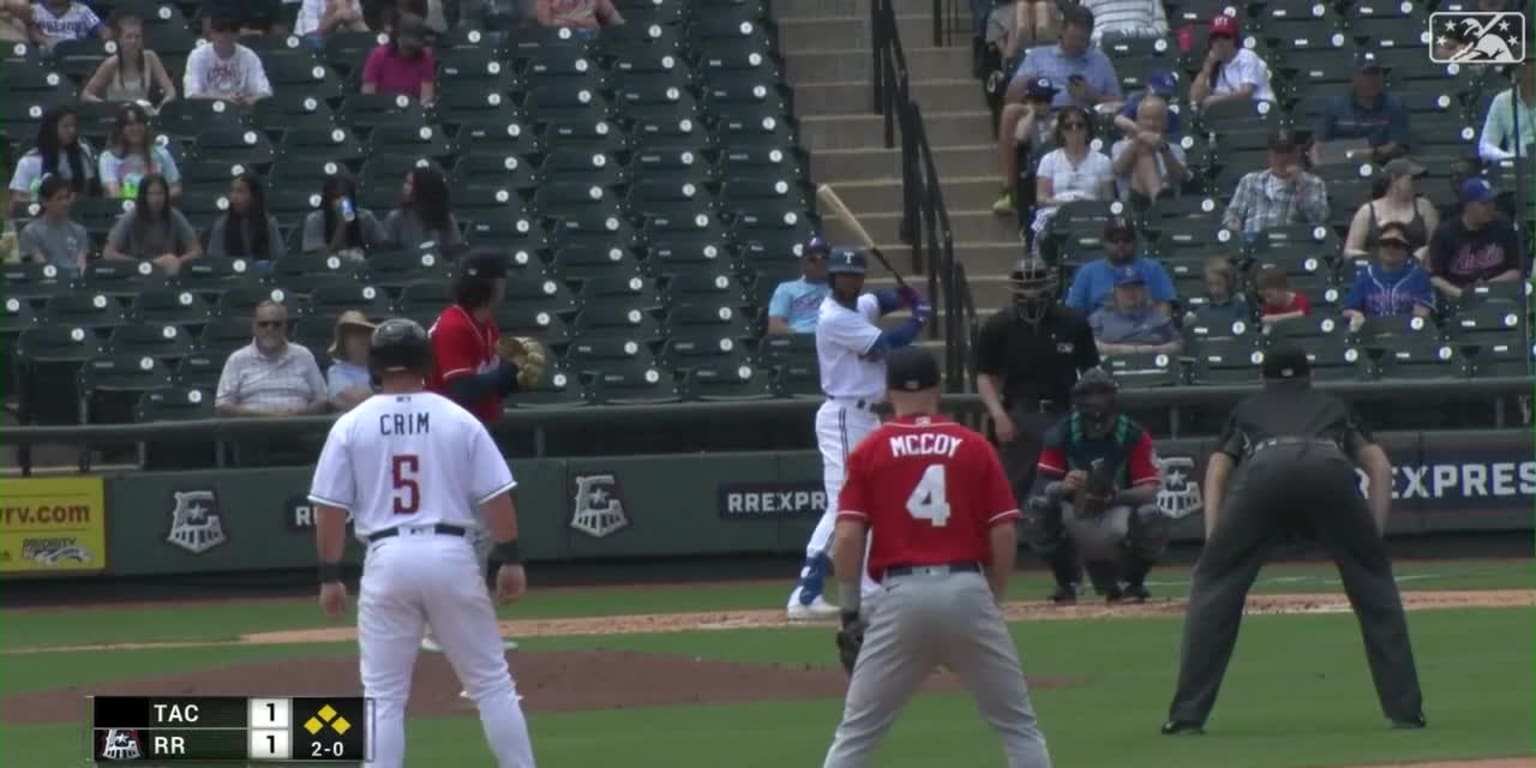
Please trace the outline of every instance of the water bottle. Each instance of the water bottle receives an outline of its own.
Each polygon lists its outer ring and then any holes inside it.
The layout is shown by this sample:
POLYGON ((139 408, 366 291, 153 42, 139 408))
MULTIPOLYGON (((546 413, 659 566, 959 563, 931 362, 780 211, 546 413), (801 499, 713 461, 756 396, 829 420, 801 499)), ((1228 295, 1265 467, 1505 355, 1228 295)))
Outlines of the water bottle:
POLYGON ((340 200, 340 210, 343 220, 348 223, 355 221, 356 217, 355 207, 350 197, 342 197, 340 200))

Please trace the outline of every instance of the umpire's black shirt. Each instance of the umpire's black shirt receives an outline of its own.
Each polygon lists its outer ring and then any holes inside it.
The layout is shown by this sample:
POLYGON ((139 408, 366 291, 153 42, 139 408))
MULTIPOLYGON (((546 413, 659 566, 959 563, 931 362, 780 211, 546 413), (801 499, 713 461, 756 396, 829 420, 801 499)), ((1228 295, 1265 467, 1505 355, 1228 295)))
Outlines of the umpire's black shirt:
POLYGON ((1053 303, 1038 323, 1030 323, 1019 317, 1017 310, 1011 306, 1001 309, 988 318, 979 331, 976 354, 976 366, 979 373, 999 377, 1005 409, 1046 399, 1063 411, 1068 407, 1072 388, 1082 371, 1100 364, 1100 358, 1089 324, 1078 311, 1053 303))
POLYGON ((1252 447, 1268 439, 1286 437, 1332 441, 1348 457, 1353 458, 1361 448, 1374 442, 1370 432, 1344 401, 1333 395, 1314 389, 1304 380, 1266 381, 1264 391, 1249 397, 1239 403, 1230 415, 1218 445, 1220 451, 1240 461, 1251 453, 1252 447))

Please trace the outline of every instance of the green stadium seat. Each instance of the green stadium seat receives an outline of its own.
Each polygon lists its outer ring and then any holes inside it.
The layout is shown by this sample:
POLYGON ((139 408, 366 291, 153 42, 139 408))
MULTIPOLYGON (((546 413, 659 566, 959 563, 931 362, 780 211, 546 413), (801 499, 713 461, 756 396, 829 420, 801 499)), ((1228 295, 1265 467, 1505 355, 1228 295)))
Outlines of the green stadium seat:
POLYGON ((0 295, 32 302, 40 302, 54 295, 70 290, 69 280, 60 278, 57 267, 50 264, 24 263, 7 263, 0 266, 0 295))
POLYGON ((527 336, 535 338, 549 347, 562 347, 570 342, 571 334, 569 327, 561 315, 538 307, 531 307, 516 303, 502 302, 494 311, 494 317, 501 334, 508 336, 527 336))
POLYGON ((689 337, 732 338, 746 340, 755 337, 748 316, 735 306, 715 304, 684 304, 671 307, 667 313, 664 329, 667 336, 674 339, 689 337))
POLYGON ((48 325, 62 326, 103 331, 123 324, 125 320, 122 305, 105 294, 82 291, 57 294, 49 298, 43 309, 43 322, 48 325))
POLYGON ((703 304, 741 308, 748 304, 747 295, 741 284, 731 274, 695 272, 670 276, 665 285, 666 304, 674 306, 689 304, 703 304))
POLYGON ((290 91, 279 89, 273 96, 260 101, 252 108, 252 122, 259 129, 284 138, 289 131, 300 129, 320 129, 333 127, 337 118, 328 103, 305 91, 290 91))
POLYGON ((1262 355, 1256 342, 1256 335, 1250 334, 1228 338, 1214 338, 1201 340, 1186 352, 1194 359, 1190 383, 1198 385, 1239 385, 1256 383, 1259 379, 1259 366, 1262 361, 1262 355))
POLYGON ((637 309, 646 312, 658 310, 663 306, 663 301, 654 283, 648 278, 637 275, 614 275, 596 277, 583 281, 581 286, 580 303, 585 308, 605 306, 637 309))
POLYGON ((678 402, 682 399, 681 393, 671 370, 651 369, 604 370, 597 374, 587 391, 586 397, 589 402, 599 405, 654 405, 678 402))
MULTIPOLYGON (((240 163, 248 166, 272 163, 277 153, 266 136, 252 125, 222 121, 215 121, 196 131, 197 156, 203 161, 240 163)), ((192 100, 180 100, 172 104, 192 100)))
POLYGON ((1391 345, 1381 350, 1376 358, 1376 376, 1381 379, 1444 379, 1461 378, 1467 375, 1465 363, 1455 346, 1428 335, 1417 337, 1397 337, 1391 345))
POLYGON ((420 104, 409 97, 401 94, 365 94, 353 91, 344 98, 338 114, 338 122, 349 126, 354 130, 366 133, 377 127, 391 125, 421 126, 426 124, 426 115, 420 104))
POLYGON ((617 336, 645 344, 657 343, 662 339, 659 325, 652 315, 640 309, 604 303, 584 308, 576 316, 571 330, 577 338, 607 336, 617 336))
POLYGON ((643 371, 656 368, 657 362, 647 346, 633 339, 610 336, 580 336, 570 341, 562 362, 564 368, 585 381, 590 381, 602 371, 638 369, 643 371))
POLYGON ((728 272, 731 268, 730 252, 724 235, 715 230, 698 233, 688 233, 648 231, 646 255, 646 262, 652 273, 661 278, 667 278, 682 274, 720 274, 728 272))
MULTIPOLYGON (((327 162, 339 165, 361 161, 366 155, 361 144, 347 128, 339 126, 300 126, 284 131, 281 147, 283 161, 292 161, 293 165, 307 165, 315 169, 308 178, 320 178, 335 174, 338 170, 322 168, 327 162)), ((285 162, 282 167, 286 170, 290 164, 285 162)))
POLYGON ((493 184, 520 192, 526 192, 536 189, 541 180, 537 167, 528 159, 512 152, 469 148, 461 154, 453 169, 453 177, 459 184, 493 184))
POLYGON ((589 246, 572 246, 561 249, 555 253, 552 268, 559 279, 570 282, 581 282, 596 278, 611 277, 627 278, 641 274, 641 265, 631 252, 621 247, 593 245, 589 246))
POLYGON ((421 281, 442 281, 447 279, 450 267, 449 262, 433 251, 401 250, 370 250, 367 260, 367 278, 369 283, 397 294, 404 286, 421 281))
POLYGON ((21 332, 16 341, 17 389, 19 397, 19 414, 23 423, 47 425, 76 424, 79 419, 79 395, 77 375, 83 362, 103 353, 103 344, 89 328, 47 323, 21 332))
POLYGON ((1120 386, 1127 388, 1144 388, 1177 386, 1183 382, 1183 372, 1177 355, 1166 353, 1139 353, 1135 354, 1108 356, 1103 365, 1120 386))
POLYGON ((683 392, 685 399, 709 402, 720 402, 765 400, 775 398, 772 371, 743 362, 735 365, 725 364, 706 364, 693 367, 684 374, 683 392))
POLYGON ((120 355, 149 357, 159 361, 175 361, 191 353, 194 346, 190 333, 183 327, 171 324, 149 323, 137 323, 116 327, 108 337, 107 348, 112 355, 120 355))
POLYGON ((255 287, 260 281, 249 269, 247 260, 241 259, 224 259, 200 258, 184 264, 175 279, 176 287, 189 290, 216 304, 219 296, 232 289, 255 287))
POLYGON ((215 417, 214 398, 209 391, 188 386, 169 386, 143 392, 135 409, 135 422, 159 422, 210 419, 215 417))
POLYGON ((307 45, 294 49, 268 51, 260 56, 265 72, 274 92, 300 92, 322 101, 338 99, 343 95, 343 84, 327 64, 316 57, 307 45))
MULTIPOLYGON (((199 351, 188 355, 179 360, 174 371, 174 377, 177 384, 183 387, 199 389, 209 393, 215 392, 228 352, 220 350, 216 353, 205 351, 199 351)), ((244 341, 249 343, 248 332, 244 341)))
POLYGON ((820 399, 825 396, 821 389, 819 369, 819 363, 814 354, 804 358, 798 357, 786 360, 775 368, 774 381, 774 390, 782 397, 791 397, 807 399, 820 399))
POLYGON ((90 424, 132 423, 139 400, 144 393, 172 385, 171 372, 159 361, 151 357, 129 354, 111 354, 93 358, 82 365, 79 375, 78 387, 81 394, 80 411, 80 422, 90 424))
POLYGON ((371 320, 380 320, 390 316, 392 307, 387 294, 378 287, 359 280, 345 280, 318 285, 301 304, 301 315, 336 316, 347 310, 358 310, 371 320))
POLYGON ((1305 352, 1311 365, 1313 378, 1318 381, 1357 381, 1370 379, 1373 371, 1370 355, 1341 334, 1324 335, 1296 339, 1305 352))
POLYGON ((577 310, 577 301, 568 288, 560 281, 540 275, 510 276, 505 280, 505 302, 558 314, 570 314, 577 310))
POLYGON ((448 140, 448 135, 441 126, 437 126, 424 122, 416 123, 402 122, 377 125, 371 131, 368 143, 370 156, 407 156, 432 159, 439 162, 452 157, 453 149, 448 140))
POLYGON ((221 371, 224 361, 230 353, 251 343, 253 335, 252 322, 249 312, 243 316, 214 316, 204 327, 198 341, 199 353, 210 356, 221 371))
POLYGON ((539 408, 578 407, 586 405, 581 387, 568 372, 558 365, 551 364, 545 367, 538 382, 531 389, 521 390, 507 400, 506 404, 515 408, 539 408))
POLYGON ((732 368, 752 362, 747 347, 740 340, 727 337, 707 338, 699 335, 667 340, 664 344, 659 359, 667 366, 681 373, 685 373, 698 366, 722 366, 732 368))
POLYGON ((233 287, 221 293, 215 304, 215 313, 218 318, 235 318, 248 323, 253 315, 256 306, 268 300, 291 306, 296 298, 287 291, 279 287, 257 284, 252 284, 233 287))

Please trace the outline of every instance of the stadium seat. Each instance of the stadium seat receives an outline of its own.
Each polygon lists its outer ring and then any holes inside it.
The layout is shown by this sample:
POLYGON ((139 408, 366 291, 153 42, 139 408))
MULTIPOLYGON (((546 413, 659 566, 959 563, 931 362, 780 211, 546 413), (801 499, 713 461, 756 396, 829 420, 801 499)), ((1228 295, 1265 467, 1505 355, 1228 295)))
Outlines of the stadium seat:
POLYGON ((1382 349, 1376 359, 1376 375, 1382 379, 1438 379, 1461 378, 1467 374, 1464 362, 1453 345, 1427 335, 1420 337, 1398 337, 1389 347, 1382 349))
MULTIPOLYGON (((229 352, 239 347, 234 346, 227 349, 208 350, 204 349, 190 354, 180 359, 174 370, 174 378, 179 386, 199 389, 211 393, 215 392, 222 372, 224 362, 229 352)), ((244 342, 249 343, 248 327, 244 342)))
POLYGON ((1201 340, 1191 352, 1194 362, 1191 374, 1191 383, 1198 385, 1218 385, 1249 384, 1257 382, 1259 378, 1258 372, 1262 357, 1253 334, 1228 338, 1201 340))
POLYGON ((285 137, 287 132, 301 128, 310 129, 331 128, 337 118, 328 103, 302 91, 296 92, 279 90, 274 96, 261 100, 252 108, 252 124, 259 129, 280 137, 285 137))
POLYGON ((344 98, 338 114, 338 122, 350 126, 353 130, 367 133, 377 127, 389 125, 404 126, 421 126, 426 124, 426 115, 420 104, 407 96, 399 94, 367 94, 352 92, 344 98))
POLYGON ((1315 312, 1306 316, 1271 323, 1264 328, 1263 334, 1269 344, 1273 345, 1285 341, 1299 341, 1315 339, 1343 339, 1348 333, 1348 322, 1336 315, 1315 312))
POLYGON ((210 419, 215 417, 214 399, 208 390, 183 385, 158 388, 144 392, 140 397, 134 412, 136 422, 156 422, 210 419))
POLYGON ((184 264, 176 278, 177 287, 189 290, 217 304, 218 297, 232 289, 254 287, 260 280, 249 270, 247 261, 243 259, 223 259, 201 258, 184 264))
POLYGON ((781 397, 792 397, 808 399, 821 399, 825 397, 821 388, 818 359, 812 354, 810 357, 789 359, 776 367, 774 377, 774 389, 781 397))
POLYGON ((469 148, 461 153, 453 169, 453 178, 460 184, 493 183, 512 190, 523 192, 535 189, 541 180, 538 170, 530 160, 515 153, 502 151, 469 148))
POLYGON ((432 159, 439 162, 452 156, 452 148, 448 141, 448 135, 442 127, 426 123, 414 123, 401 122, 377 125, 371 130, 368 142, 370 156, 407 156, 432 159))
POLYGON ((554 227, 551 234, 556 249, 574 245, 589 246, 617 246, 627 248, 638 247, 639 239, 632 225, 622 218, 603 215, 582 215, 561 218, 554 227))
POLYGON ((565 368, 585 381, 589 381, 601 371, 610 370, 639 369, 643 370, 655 368, 657 363, 648 347, 632 339, 612 336, 579 336, 571 341, 562 361, 565 368))
MULTIPOLYGON (((99 66, 111 53, 108 42, 95 37, 86 37, 81 39, 61 40, 54 44, 51 55, 55 70, 69 81, 83 82, 89 79, 99 66)), ((66 91, 69 98, 73 100, 73 88, 66 91)))
POLYGON ((700 214, 713 216, 714 199, 708 188, 693 180, 681 180, 666 176, 659 179, 646 178, 637 180, 630 189, 627 199, 627 207, 631 214, 646 219, 655 217, 691 219, 700 214))
MULTIPOLYGON (((197 156, 203 161, 240 163, 249 166, 271 163, 275 157, 275 151, 267 137, 252 126, 221 121, 216 121, 196 131, 197 156)), ((172 104, 191 100, 180 100, 172 104)))
POLYGON ((289 306, 295 298, 282 288, 256 284, 233 286, 219 295, 215 305, 215 316, 222 318, 236 318, 248 324, 257 306, 266 301, 274 301, 289 306))
POLYGON ((684 376, 683 394, 686 399, 709 402, 767 400, 775 396, 771 371, 742 362, 738 364, 716 363, 697 365, 689 369, 684 376))
POLYGON ((1334 334, 1296 339, 1305 352, 1312 367, 1312 377, 1319 381, 1357 381, 1370 378, 1372 371, 1370 356, 1341 334, 1334 334))
POLYGON ((301 314, 308 315, 336 316, 347 310, 358 310, 371 320, 379 320, 389 317, 392 308, 386 293, 376 286, 359 281, 340 281, 318 285, 301 304, 301 314))
POLYGON ((764 176, 776 179, 789 179, 804 182, 808 177, 807 163, 802 152, 793 145, 770 146, 764 145, 752 147, 725 147, 721 149, 718 167, 720 174, 729 177, 764 176))
POLYGON ((341 97, 343 93, 342 83, 325 63, 316 58, 306 45, 298 49, 269 51, 261 56, 263 67, 274 92, 300 92, 319 100, 333 100, 341 97))
POLYGON ((110 354, 92 358, 81 366, 77 387, 81 393, 79 423, 98 424, 132 423, 139 400, 144 393, 172 385, 171 372, 160 362, 151 357, 131 354, 110 354))
POLYGON ((531 389, 522 389, 506 401, 507 405, 517 409, 528 408, 578 407, 586 405, 581 387, 577 381, 559 365, 552 364, 545 367, 538 382, 531 389))
POLYGON ((505 302, 558 314, 567 314, 575 312, 577 308, 577 301, 568 288, 560 281, 539 275, 509 276, 505 282, 505 302))
POLYGON ((1104 362, 1106 368, 1120 386, 1127 388, 1143 388, 1176 386, 1183 382, 1183 372, 1177 355, 1165 353, 1139 353, 1137 354, 1115 355, 1108 356, 1104 362))
POLYGON ((1257 324, 1251 315, 1232 322, 1225 312, 1213 312, 1204 301, 1196 302, 1193 297, 1185 300, 1189 305, 1190 311, 1184 322, 1183 330, 1187 343, 1198 344, 1205 339, 1222 339, 1247 335, 1257 331, 1257 324))
POLYGON ((338 75, 345 78, 355 73, 359 74, 369 54, 378 46, 387 43, 387 37, 383 32, 367 31, 337 31, 326 36, 323 53, 323 58, 336 70, 338 75))
POLYGON ((494 309, 494 317, 501 334, 508 336, 530 336, 550 347, 562 347, 568 344, 571 338, 570 329, 561 315, 538 307, 531 307, 518 303, 503 302, 494 309))
POLYGON ((1519 305, 1495 302, 1486 302, 1462 309, 1448 321, 1450 335, 1463 345, 1522 344, 1526 334, 1524 314, 1519 305))
POLYGON ((577 337, 617 336, 634 340, 640 343, 655 343, 661 340, 660 328, 655 318, 647 312, 638 309, 604 303, 582 309, 575 317, 572 330, 577 337))
POLYGON ((452 131, 459 131, 464 124, 505 124, 519 119, 520 113, 508 98, 496 90, 481 90, 471 87, 480 84, 487 88, 493 87, 490 81, 470 81, 466 83, 457 83, 453 88, 446 88, 434 106, 435 121, 452 131))
POLYGON ((747 347, 738 340, 727 337, 710 338, 690 336, 676 339, 670 339, 664 343, 659 359, 666 366, 685 374, 693 368, 704 365, 733 367, 751 362, 747 347))
POLYGON ((654 284, 650 279, 636 275, 611 275, 592 278, 582 282, 580 300, 584 308, 603 306, 639 309, 648 312, 660 309, 663 305, 662 299, 654 284))
POLYGON ((542 216, 557 219, 586 216, 621 217, 624 213, 612 191, 600 184, 583 181, 565 181, 553 175, 549 181, 541 185, 535 196, 533 205, 542 216))
MULTIPOLYGON (((475 246, 482 246, 539 251, 547 250, 550 246, 549 238, 540 222, 525 216, 493 216, 469 222, 466 235, 468 242, 475 246)), ((595 244, 601 244, 601 237, 594 237, 586 241, 595 244)))
POLYGON ((730 338, 746 340, 754 336, 747 315, 734 306, 719 304, 685 304, 671 307, 667 314, 664 328, 667 336, 673 339, 689 337, 730 338))
POLYGON ((1360 44, 1372 49, 1396 49, 1400 48, 1419 49, 1427 60, 1427 46, 1431 43, 1427 20, 1421 16, 1402 16, 1394 18, 1352 18, 1348 25, 1348 33, 1360 44))
POLYGON ((1437 339, 1440 333, 1432 321, 1415 316, 1378 316, 1367 318, 1355 334, 1362 344, 1373 350, 1388 348, 1400 342, 1409 343, 1415 339, 1437 339))
POLYGON ((1491 341, 1473 346, 1462 347, 1461 353, 1468 362, 1468 374, 1475 378, 1508 377, 1530 377, 1533 371, 1533 360, 1536 360, 1536 347, 1520 343, 1512 337, 1506 340, 1491 341))
MULTIPOLYGON (((366 156, 361 144, 347 128, 336 126, 301 126, 284 131, 281 147, 283 160, 316 167, 328 162, 340 165, 360 161, 366 156)), ((338 170, 317 168, 312 178, 334 175, 338 170)))
POLYGON ((652 273, 661 278, 694 273, 719 274, 728 271, 731 266, 723 234, 707 232, 701 234, 648 232, 646 256, 646 262, 652 273))
POLYGON ((652 405, 676 402, 682 400, 680 391, 672 371, 653 368, 643 369, 606 370, 598 373, 586 393, 586 399, 593 404, 604 405, 652 405))
POLYGON ((626 178, 626 170, 612 153, 582 147, 552 149, 545 157, 539 169, 540 176, 551 182, 580 183, 589 185, 614 186, 623 183, 626 178))
POLYGON ((747 297, 742 287, 735 278, 727 274, 712 274, 705 272, 673 275, 665 284, 666 304, 673 306, 689 304, 704 304, 718 306, 731 306, 741 308, 747 304, 747 297))
POLYGON ((555 253, 552 266, 553 271, 561 280, 579 282, 602 277, 615 277, 626 278, 641 274, 641 265, 633 254, 623 248, 588 245, 562 248, 555 253))
POLYGON ((48 324, 25 330, 18 335, 16 348, 19 413, 23 423, 50 425, 79 423, 79 408, 78 371, 84 362, 102 353, 104 347, 98 337, 87 328, 58 324, 48 324))
POLYGON ((224 360, 231 352, 248 345, 252 342, 253 331, 250 314, 243 316, 214 316, 204 327, 198 339, 199 353, 208 355, 221 371, 224 360))
POLYGON ((121 304, 106 295, 83 291, 56 294, 49 298, 43 309, 43 322, 48 325, 97 330, 109 329, 123 324, 125 319, 121 304))
POLYGON ((15 379, 15 354, 17 339, 21 333, 37 326, 38 319, 30 303, 15 297, 7 297, 0 304, 0 372, 10 372, 10 378, 15 379))
POLYGON ((68 280, 60 278, 57 267, 50 264, 26 263, 7 263, 0 266, 0 293, 6 297, 38 302, 71 289, 68 280))
POLYGON ((449 263, 433 251, 403 250, 370 250, 367 259, 367 277, 369 283, 397 294, 404 286, 420 281, 445 281, 449 273, 449 263))
POLYGON ((149 323, 136 323, 115 328, 108 338, 107 348, 112 355, 146 356, 161 361, 175 361, 191 353, 194 345, 190 333, 181 326, 171 324, 149 323))

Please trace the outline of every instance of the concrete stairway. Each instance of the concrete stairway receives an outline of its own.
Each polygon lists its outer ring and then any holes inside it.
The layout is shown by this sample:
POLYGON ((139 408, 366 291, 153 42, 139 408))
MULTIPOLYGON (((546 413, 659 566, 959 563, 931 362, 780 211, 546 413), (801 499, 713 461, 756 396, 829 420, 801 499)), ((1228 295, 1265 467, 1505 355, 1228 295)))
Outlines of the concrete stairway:
MULTIPOLYGON (((883 117, 873 112, 872 87, 873 60, 868 0, 776 0, 775 7, 781 47, 800 122, 802 141, 810 153, 813 181, 832 185, 894 264, 916 286, 926 285, 926 277, 911 275, 911 249, 898 240, 902 196, 900 150, 883 146, 883 117)), ((1006 275, 1022 251, 1013 219, 993 215, 990 208, 1000 186, 990 119, 979 83, 970 76, 969 42, 934 48, 931 0, 893 0, 910 75, 913 98, 920 105, 953 230, 956 257, 965 265, 979 311, 984 315, 1007 301, 1006 275)), ((835 244, 852 242, 852 235, 829 217, 826 232, 835 244)), ((889 285, 881 269, 873 268, 870 286, 889 285)))

